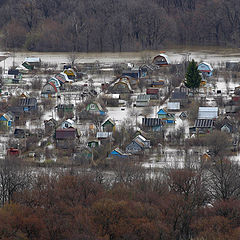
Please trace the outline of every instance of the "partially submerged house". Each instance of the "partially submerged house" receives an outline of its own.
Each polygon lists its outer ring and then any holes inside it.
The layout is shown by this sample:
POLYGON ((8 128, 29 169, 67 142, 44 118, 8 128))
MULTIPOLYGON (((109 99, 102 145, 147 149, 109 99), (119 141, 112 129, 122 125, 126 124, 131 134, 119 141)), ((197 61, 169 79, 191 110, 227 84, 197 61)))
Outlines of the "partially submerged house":
POLYGON ((194 129, 192 129, 192 133, 203 134, 208 133, 212 131, 214 126, 214 121, 211 119, 197 119, 196 121, 195 119, 194 129), (194 131, 195 129, 195 133, 194 131))
POLYGON ((46 83, 43 87, 41 94, 41 97, 46 98, 52 98, 56 97, 60 90, 59 91, 59 87, 55 87, 57 86, 52 82, 47 82, 49 83, 46 83))
POLYGON ((188 97, 187 93, 182 91, 174 90, 174 93, 173 91, 170 97, 170 102, 179 102, 181 106, 183 106, 188 103, 188 97))
POLYGON ((162 129, 163 123, 161 119, 157 118, 142 118, 142 125, 143 129, 145 129, 149 131, 160 131, 162 129))
POLYGON ((73 128, 68 128, 66 129, 56 129, 55 133, 56 145, 59 148, 74 148, 74 143, 76 142, 78 135, 77 129, 73 128))
POLYGON ((126 148, 126 152, 132 154, 136 154, 140 153, 146 149, 150 148, 150 140, 148 140, 141 135, 139 135, 135 137, 132 141, 126 148))
POLYGON ((102 127, 104 132, 111 132, 115 131, 115 126, 116 126, 114 121, 110 118, 106 119, 102 124, 102 127))
POLYGON ((76 79, 77 75, 74 69, 70 68, 66 69, 64 69, 64 71, 62 72, 66 74, 68 78, 68 82, 74 82, 76 79))
POLYGON ((110 86, 109 91, 114 94, 129 94, 133 93, 133 92, 132 88, 129 82, 126 77, 124 78, 120 78, 114 83, 110 86))
POLYGON ((14 137, 17 138, 25 138, 25 137, 30 135, 29 130, 17 128, 14 130, 14 137))
POLYGON ((166 66, 170 64, 170 61, 167 55, 162 53, 160 54, 159 54, 153 58, 153 62, 152 63, 156 65, 161 67, 162 66, 166 66))
POLYGON ((171 113, 167 113, 164 109, 160 109, 157 114, 158 114, 158 118, 160 119, 165 123, 175 123, 175 114, 171 113))
POLYGON ((131 155, 125 153, 121 150, 119 148, 115 148, 109 155, 108 157, 111 158, 127 158, 131 155))
POLYGON ((19 107, 21 107, 22 108, 24 112, 32 112, 37 111, 37 99, 35 98, 21 98, 19 102, 19 107))
POLYGON ((73 104, 58 104, 56 107, 58 112, 69 113, 73 112, 74 106, 73 104))
POLYGON ((201 62, 198 66, 198 70, 201 72, 204 77, 208 77, 212 76, 213 72, 213 68, 212 67, 209 63, 203 62, 201 62))
POLYGON ((68 119, 64 121, 61 125, 62 129, 71 128, 73 128, 75 125, 74 121, 72 119, 68 119))
POLYGON ((88 104, 86 108, 86 112, 87 111, 94 114, 100 115, 104 115, 106 114, 101 105, 97 102, 92 102, 88 104))
POLYGON ((25 58, 24 62, 26 62, 32 66, 36 67, 40 67, 41 65, 41 58, 37 57, 29 57, 25 58))
POLYGON ((7 113, 0 115, 0 130, 8 130, 10 127, 11 129, 11 127, 13 123, 13 118, 11 114, 7 113))

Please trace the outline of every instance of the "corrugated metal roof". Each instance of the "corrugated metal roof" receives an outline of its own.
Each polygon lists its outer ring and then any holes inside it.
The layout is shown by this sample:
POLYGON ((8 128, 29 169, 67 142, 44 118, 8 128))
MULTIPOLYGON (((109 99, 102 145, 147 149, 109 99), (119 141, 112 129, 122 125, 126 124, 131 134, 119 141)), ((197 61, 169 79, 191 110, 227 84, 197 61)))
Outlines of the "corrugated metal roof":
POLYGON ((41 61, 42 60, 38 57, 29 57, 25 58, 25 61, 31 63, 40 63, 41 61))
POLYGON ((167 105, 167 109, 174 110, 179 110, 180 108, 180 102, 168 102, 167 105))
POLYGON ((154 127, 161 126, 162 124, 162 123, 161 119, 157 118, 142 118, 142 125, 146 127, 154 127))
POLYGON ((187 99, 187 95, 186 92, 184 92, 174 91, 171 96, 171 99, 181 99, 182 100, 187 99))
POLYGON ((213 127, 213 125, 214 121, 210 119, 199 119, 195 120, 195 122, 194 127, 199 128, 209 128, 213 127))
POLYGON ((218 107, 199 107, 198 118, 199 119, 213 119, 218 117, 218 107))
POLYGON ((112 136, 112 132, 97 132, 96 138, 107 138, 111 136, 112 136))
POLYGON ((150 96, 145 94, 141 94, 137 96, 137 101, 150 101, 150 96))
POLYGON ((72 139, 76 137, 77 136, 77 132, 76 129, 72 128, 69 128, 65 129, 57 129, 56 132, 56 139, 72 139))
POLYGON ((23 98, 25 99, 20 99, 20 104, 19 105, 24 107, 25 106, 35 106, 36 102, 37 104, 37 99, 35 98, 23 98))

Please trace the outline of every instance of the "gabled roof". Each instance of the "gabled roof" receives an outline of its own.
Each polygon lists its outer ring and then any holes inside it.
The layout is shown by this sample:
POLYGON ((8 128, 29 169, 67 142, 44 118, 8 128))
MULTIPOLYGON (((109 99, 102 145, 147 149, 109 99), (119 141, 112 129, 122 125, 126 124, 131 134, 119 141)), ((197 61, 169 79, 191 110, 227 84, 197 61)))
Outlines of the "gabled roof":
POLYGON ((53 82, 49 82, 46 84, 49 84, 53 87, 55 92, 56 92, 57 94, 58 90, 56 86, 53 82))
POLYGON ((73 125, 74 123, 75 122, 71 119, 68 119, 63 122, 67 122, 73 125))
POLYGON ((213 127, 214 121, 211 119, 199 119, 195 120, 195 122, 194 127, 199 128, 209 128, 213 127))
POLYGON ((166 112, 162 109, 160 109, 157 113, 158 115, 163 114, 167 114, 167 112, 166 112))
POLYGON ((202 71, 201 70, 200 67, 201 69, 201 65, 203 65, 208 66, 206 67, 210 70, 208 71, 213 71, 213 67, 208 63, 204 62, 201 62, 198 66, 198 70, 202 71))
POLYGON ((57 88, 61 86, 61 85, 58 79, 54 77, 52 77, 48 80, 49 84, 50 82, 54 83, 54 84, 57 88))
POLYGON ((111 126, 115 126, 115 122, 110 118, 106 119, 102 124, 102 126, 106 124, 108 122, 109 122, 113 125, 111 126))
POLYGON ((161 53, 159 54, 158 55, 154 57, 154 59, 158 57, 162 57, 165 58, 165 59, 169 65, 170 63, 169 57, 165 54, 161 53))
POLYGON ((123 84, 127 85, 128 89, 131 91, 133 91, 129 82, 127 79, 127 76, 126 76, 119 78, 113 85, 119 84, 123 84))
POLYGON ((162 123, 161 119, 157 118, 142 118, 142 126, 149 127, 154 127, 161 126, 162 124, 162 123))

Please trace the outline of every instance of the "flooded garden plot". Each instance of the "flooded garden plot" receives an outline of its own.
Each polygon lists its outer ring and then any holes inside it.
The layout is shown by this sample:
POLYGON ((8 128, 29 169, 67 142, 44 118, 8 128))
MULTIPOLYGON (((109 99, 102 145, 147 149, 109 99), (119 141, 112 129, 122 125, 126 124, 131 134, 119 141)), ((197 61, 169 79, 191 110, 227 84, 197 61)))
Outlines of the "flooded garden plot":
MULTIPOLYGON (((71 104, 76 107, 88 101, 94 101, 103 97, 105 93, 102 88, 105 84, 113 83, 116 79, 116 66, 122 64, 127 65, 130 63, 136 66, 142 64, 145 56, 153 56, 157 54, 157 50, 147 52, 123 53, 90 53, 86 54, 82 53, 77 54, 76 62, 85 71, 83 77, 77 81, 72 83, 60 92, 58 97, 51 99, 52 109, 48 109, 44 104, 45 100, 40 97, 41 90, 32 90, 31 87, 34 81, 41 81, 44 85, 48 79, 53 76, 55 72, 62 71, 64 65, 69 63, 69 59, 70 53, 15 53, 0 63, 0 67, 4 68, 6 72, 13 64, 16 66, 21 64, 27 56, 33 56, 40 57, 43 64, 47 64, 43 72, 39 71, 34 74, 24 72, 21 84, 11 84, 11 80, 6 80, 4 90, 14 96, 18 96, 24 91, 29 91, 31 95, 37 98, 42 112, 41 121, 34 119, 28 120, 25 125, 20 127, 29 128, 32 132, 40 128, 44 128, 44 121, 53 118, 59 121, 59 127, 62 120, 67 120, 59 117, 55 107, 59 104, 71 104), (49 63, 49 75, 45 72, 49 63), (89 89, 94 89, 95 93, 91 95, 89 89)), ((121 99, 124 104, 118 107, 106 106, 106 112, 105 119, 110 118, 116 123, 116 129, 120 130, 122 125, 129 125, 134 131, 139 131, 142 123, 142 118, 158 118, 158 114, 159 109, 166 109, 169 101, 169 94, 174 90, 172 79, 163 70, 156 80, 157 81, 164 79, 166 86, 159 89, 160 96, 158 100, 154 101, 147 107, 136 107, 136 101, 138 96, 145 93, 147 89, 135 89, 130 98, 126 100, 121 99)), ((194 159, 194 164, 198 164, 200 157, 204 150, 194 151, 186 151, 177 146, 177 141, 173 145, 169 140, 173 139, 176 134, 181 134, 179 146, 190 137, 189 129, 192 125, 188 119, 184 120, 180 119, 180 114, 187 109, 182 109, 175 111, 169 111, 175 115, 175 124, 164 125, 165 139, 170 144, 161 149, 161 153, 153 151, 149 155, 149 159, 142 165, 145 167, 157 168, 177 166, 181 168, 187 164, 189 164, 188 159, 194 159)), ((195 49, 178 49, 166 51, 172 63, 179 63, 187 57, 200 61, 204 60, 210 62, 217 70, 223 67, 226 61, 231 60, 238 60, 240 55, 232 50, 220 50, 213 53, 213 49, 207 49, 203 50, 195 49)), ((231 93, 238 84, 238 81, 230 76, 228 80, 218 71, 217 75, 208 79, 206 85, 200 89, 199 98, 205 98, 205 104, 208 106, 218 106, 217 97, 221 96, 226 102, 229 98, 231 93)), ((91 121, 85 122, 79 119, 77 111, 73 110, 73 118, 80 133, 81 143, 87 144, 89 135, 94 138, 93 133, 89 130, 92 126, 91 121)), ((54 146, 52 138, 49 142, 50 146, 54 146)), ((220 109, 221 114, 224 109, 224 105, 220 109)), ((101 129, 100 123, 96 123, 100 125, 96 128, 101 129)), ((53 147, 49 150, 54 151, 53 147)), ((115 143, 114 147, 118 147, 115 143)))

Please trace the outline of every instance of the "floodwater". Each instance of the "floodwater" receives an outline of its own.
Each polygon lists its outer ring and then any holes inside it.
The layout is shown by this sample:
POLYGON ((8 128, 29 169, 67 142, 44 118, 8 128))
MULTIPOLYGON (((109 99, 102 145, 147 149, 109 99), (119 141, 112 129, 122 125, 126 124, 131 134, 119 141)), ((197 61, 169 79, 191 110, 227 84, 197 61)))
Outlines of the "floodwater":
MULTIPOLYGON (((171 62, 176 63, 180 62, 184 59, 193 59, 199 62, 202 61, 206 61, 210 63, 216 67, 221 63, 228 61, 240 61, 240 48, 231 49, 233 48, 213 47, 178 47, 174 48, 163 49, 152 51, 126 52, 120 52, 88 53, 75 53, 77 59, 75 63, 93 63, 97 61, 101 63, 109 64, 118 63, 129 63, 127 62, 135 63, 148 59, 154 59, 152 58, 161 52, 163 52, 168 55, 171 62)), ((26 57, 41 57, 42 62, 61 65, 65 64, 70 62, 70 57, 73 53, 63 52, 8 52, 0 52, 0 56, 10 56, 4 61, 0 62, 0 66, 3 68, 5 63, 5 68, 7 69, 14 64, 16 66, 21 65, 26 57)))

